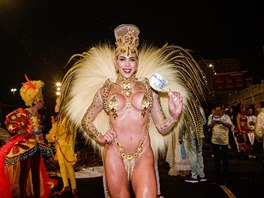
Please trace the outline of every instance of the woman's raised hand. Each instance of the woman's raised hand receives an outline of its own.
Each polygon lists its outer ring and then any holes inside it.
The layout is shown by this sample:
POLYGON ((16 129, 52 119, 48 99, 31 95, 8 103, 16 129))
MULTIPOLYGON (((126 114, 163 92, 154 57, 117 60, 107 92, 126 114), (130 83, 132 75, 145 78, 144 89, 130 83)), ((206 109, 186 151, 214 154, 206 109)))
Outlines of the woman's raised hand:
POLYGON ((169 106, 170 112, 172 116, 174 119, 178 119, 179 116, 182 111, 183 103, 183 98, 180 93, 181 92, 174 91, 170 91, 169 94, 169 106))

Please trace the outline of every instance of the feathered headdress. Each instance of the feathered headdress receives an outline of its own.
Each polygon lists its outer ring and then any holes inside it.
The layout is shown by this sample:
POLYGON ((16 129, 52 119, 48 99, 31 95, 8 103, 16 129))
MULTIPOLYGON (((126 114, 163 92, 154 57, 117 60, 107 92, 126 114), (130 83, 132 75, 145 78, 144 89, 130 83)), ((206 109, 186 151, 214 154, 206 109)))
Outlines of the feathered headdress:
POLYGON ((25 103, 26 106, 31 106, 34 104, 35 104, 40 101, 44 101, 43 98, 42 89, 45 84, 41 81, 40 80, 34 81, 30 81, 25 73, 25 77, 27 82, 23 83, 22 82, 22 86, 20 90, 20 94, 22 98, 25 103))

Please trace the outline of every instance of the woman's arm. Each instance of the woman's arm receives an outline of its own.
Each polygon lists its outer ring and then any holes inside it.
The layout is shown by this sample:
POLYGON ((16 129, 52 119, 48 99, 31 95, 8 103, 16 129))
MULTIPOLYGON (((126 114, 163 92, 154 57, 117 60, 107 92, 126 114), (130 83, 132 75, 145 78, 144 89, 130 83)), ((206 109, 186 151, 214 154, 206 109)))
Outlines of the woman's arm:
POLYGON ((151 113, 152 117, 157 128, 160 133, 165 135, 166 134, 171 131, 174 126, 174 125, 178 120, 178 118, 181 112, 182 106, 182 99, 180 95, 177 100, 172 98, 176 98, 176 95, 173 93, 172 92, 169 96, 169 108, 171 112, 171 117, 170 115, 167 119, 162 109, 161 104, 160 98, 158 94, 154 92, 153 93, 153 107, 151 113))
POLYGON ((82 129, 90 136, 96 140, 99 135, 103 135, 101 133, 97 131, 96 127, 94 126, 93 122, 99 113, 102 111, 103 107, 103 100, 101 94, 101 90, 99 90, 95 95, 93 100, 91 104, 84 115, 81 122, 82 129))
POLYGON ((102 144, 111 144, 114 140, 116 136, 116 133, 112 130, 111 129, 107 131, 104 135, 97 130, 93 123, 93 122, 97 116, 102 110, 104 105, 104 102, 102 98, 103 93, 103 89, 100 89, 96 94, 93 100, 93 101, 87 110, 82 119, 81 124, 84 131, 95 140, 99 143, 102 144))

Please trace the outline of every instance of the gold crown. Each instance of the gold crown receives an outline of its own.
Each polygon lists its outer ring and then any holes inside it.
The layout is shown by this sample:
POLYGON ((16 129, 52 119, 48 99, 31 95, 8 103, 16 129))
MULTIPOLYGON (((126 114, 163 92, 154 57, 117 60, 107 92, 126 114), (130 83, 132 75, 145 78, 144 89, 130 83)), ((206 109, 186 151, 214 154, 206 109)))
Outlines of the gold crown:
POLYGON ((139 37, 138 37, 140 32, 139 28, 135 25, 131 24, 122 24, 120 25, 114 29, 115 38, 116 40, 115 45, 116 43, 116 49, 115 54, 117 55, 121 53, 126 53, 127 55, 132 54, 138 54, 138 52, 137 48, 139 44, 139 37))
POLYGON ((44 82, 40 81, 41 80, 35 81, 30 81, 25 74, 26 81, 28 82, 22 83, 22 86, 20 90, 20 94, 25 103, 26 106, 31 106, 34 104, 35 104, 40 101, 44 101, 42 91, 42 87, 44 86, 44 82))

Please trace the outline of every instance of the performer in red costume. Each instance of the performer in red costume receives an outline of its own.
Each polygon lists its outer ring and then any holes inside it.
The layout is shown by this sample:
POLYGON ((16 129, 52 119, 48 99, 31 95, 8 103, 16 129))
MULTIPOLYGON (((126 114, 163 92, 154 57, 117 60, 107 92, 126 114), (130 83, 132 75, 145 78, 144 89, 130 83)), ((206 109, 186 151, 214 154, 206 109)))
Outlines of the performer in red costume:
POLYGON ((44 102, 42 93, 42 89, 45 84, 41 81, 31 81, 25 76, 27 81, 27 82, 21 84, 23 85, 20 90, 20 94, 25 103, 28 107, 24 109, 23 108, 19 108, 10 113, 6 117, 6 126, 8 130, 13 136, 0 150, 0 169, 1 173, 0 186, 0 194, 6 198, 17 197, 30 197, 39 198, 37 197, 45 198, 49 197, 51 190, 50 188, 56 185, 56 181, 49 178, 46 171, 46 167, 42 155, 52 155, 53 151, 45 143, 43 137, 41 120, 41 116, 38 111, 44 107, 44 102))

